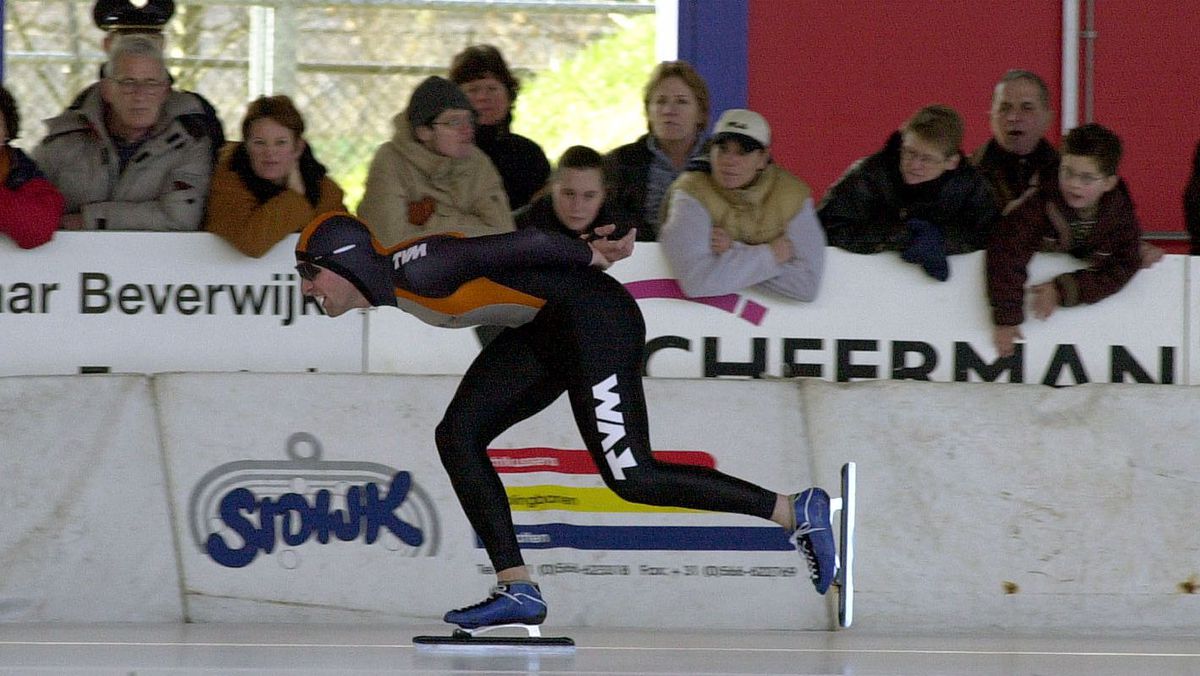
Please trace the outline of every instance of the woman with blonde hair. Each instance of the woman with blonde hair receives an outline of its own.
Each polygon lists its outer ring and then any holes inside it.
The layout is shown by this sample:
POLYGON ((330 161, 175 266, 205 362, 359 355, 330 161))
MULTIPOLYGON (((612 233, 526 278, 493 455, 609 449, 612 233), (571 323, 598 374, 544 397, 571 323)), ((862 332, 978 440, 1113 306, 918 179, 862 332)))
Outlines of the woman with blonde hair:
POLYGON ((288 95, 262 96, 251 103, 242 122, 243 142, 225 144, 211 182, 205 229, 220 236, 247 256, 260 257, 288 235, 297 232, 316 216, 329 211, 345 211, 343 190, 327 175, 326 168, 317 160, 303 136, 305 125, 303 118, 288 95))
POLYGON ((705 81, 691 65, 683 61, 664 61, 654 68, 644 90, 644 106, 648 124, 648 132, 635 141, 612 150, 605 158, 605 172, 611 187, 610 197, 615 219, 621 228, 638 228, 638 241, 655 241, 664 216, 663 201, 669 187, 685 168, 689 159, 702 150, 709 114, 709 95, 705 81))

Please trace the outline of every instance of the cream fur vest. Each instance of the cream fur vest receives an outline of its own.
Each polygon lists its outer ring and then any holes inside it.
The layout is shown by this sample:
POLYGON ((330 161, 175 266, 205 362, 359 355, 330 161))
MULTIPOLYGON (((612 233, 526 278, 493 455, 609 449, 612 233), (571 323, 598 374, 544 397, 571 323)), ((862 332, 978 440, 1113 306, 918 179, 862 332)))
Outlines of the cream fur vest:
POLYGON ((735 240, 750 244, 761 244, 769 242, 786 233, 788 223, 799 212, 810 195, 810 189, 804 182, 772 163, 767 166, 749 187, 731 190, 718 186, 708 173, 695 171, 683 173, 672 186, 672 190, 682 190, 699 201, 710 214, 714 227, 721 227, 735 240))

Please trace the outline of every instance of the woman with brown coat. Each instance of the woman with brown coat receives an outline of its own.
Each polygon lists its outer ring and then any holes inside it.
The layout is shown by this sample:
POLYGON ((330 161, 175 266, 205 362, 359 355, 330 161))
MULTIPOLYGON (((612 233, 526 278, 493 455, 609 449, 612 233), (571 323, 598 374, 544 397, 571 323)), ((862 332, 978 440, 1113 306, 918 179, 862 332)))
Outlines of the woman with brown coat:
POLYGON ((288 96, 260 97, 251 103, 242 124, 243 142, 226 144, 212 178, 205 229, 220 236, 247 256, 260 257, 288 235, 297 232, 319 214, 331 211, 345 211, 343 190, 327 175, 325 167, 318 162, 303 137, 304 120, 288 96))

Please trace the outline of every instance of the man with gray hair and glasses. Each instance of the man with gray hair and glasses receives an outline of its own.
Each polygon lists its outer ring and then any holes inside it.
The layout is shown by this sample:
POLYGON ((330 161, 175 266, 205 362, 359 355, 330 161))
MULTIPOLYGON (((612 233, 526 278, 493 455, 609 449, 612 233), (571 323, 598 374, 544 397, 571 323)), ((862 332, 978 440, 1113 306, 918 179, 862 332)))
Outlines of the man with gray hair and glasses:
POLYGON ((60 227, 69 230, 197 230, 201 224, 212 168, 212 139, 206 127, 202 105, 195 95, 173 90, 164 62, 160 42, 144 34, 123 34, 113 40, 99 86, 89 89, 77 105, 46 121, 47 135, 33 152, 34 159, 67 200, 60 227))

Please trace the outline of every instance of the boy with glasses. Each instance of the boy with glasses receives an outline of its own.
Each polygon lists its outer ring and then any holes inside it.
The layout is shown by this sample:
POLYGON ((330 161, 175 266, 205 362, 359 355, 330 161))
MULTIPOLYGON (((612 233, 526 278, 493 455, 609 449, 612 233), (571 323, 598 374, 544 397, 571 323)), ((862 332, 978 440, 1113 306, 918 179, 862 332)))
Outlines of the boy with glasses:
POLYGON ((881 151, 855 162, 824 196, 817 212, 829 244, 856 253, 870 254, 885 251, 899 251, 903 260, 920 266, 928 276, 945 282, 950 273, 947 256, 983 249, 992 225, 999 213, 990 187, 984 177, 966 162, 960 149, 965 125, 956 111, 944 105, 931 105, 918 110, 902 127, 891 135, 881 151))
POLYGON ((1000 358, 1015 354, 1015 342, 1023 337, 1019 329, 1024 320, 1025 285, 1028 278, 1027 266, 1035 251, 1065 252, 1088 263, 1086 267, 1031 286, 1034 317, 1045 321, 1058 308, 1095 303, 1121 290, 1141 267, 1140 228, 1128 190, 1116 172, 1123 148, 1117 135, 1099 124, 1085 124, 1070 131, 1062 143, 1061 159, 1056 178, 1041 185, 1036 192, 1016 206, 999 222, 987 249, 987 288, 993 316, 993 341, 1000 358))

